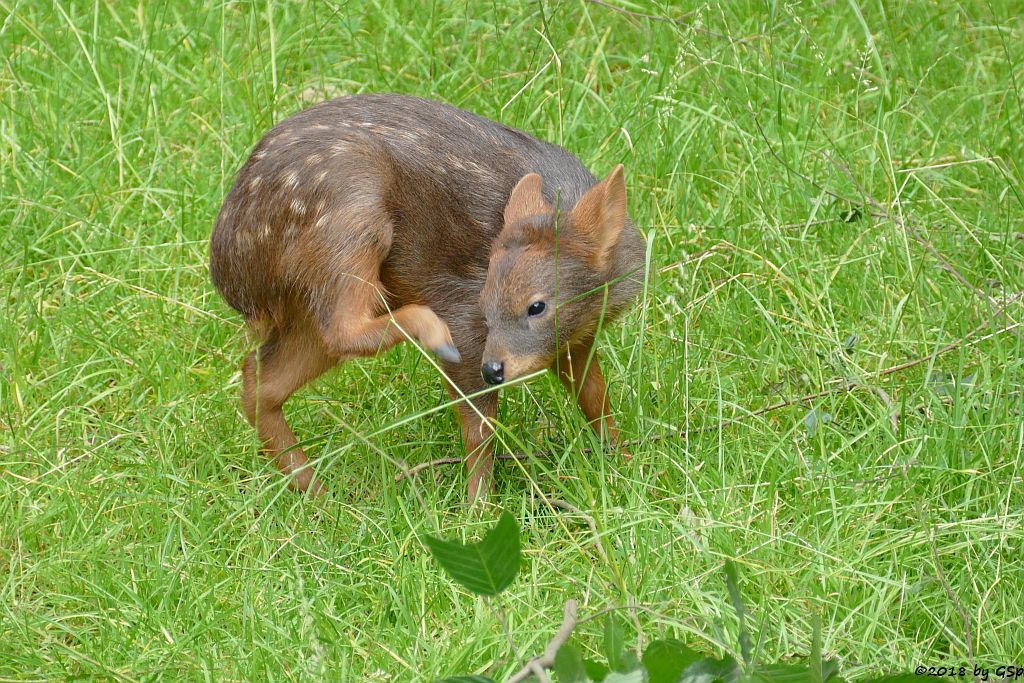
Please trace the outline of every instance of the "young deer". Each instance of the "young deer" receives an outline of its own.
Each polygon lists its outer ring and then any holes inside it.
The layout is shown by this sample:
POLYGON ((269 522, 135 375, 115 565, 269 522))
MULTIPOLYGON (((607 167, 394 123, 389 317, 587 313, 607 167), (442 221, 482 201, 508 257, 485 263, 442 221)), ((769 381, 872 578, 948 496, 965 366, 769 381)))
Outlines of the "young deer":
MULTIPOLYGON (((374 355, 406 339, 416 340, 440 359, 452 398, 471 393, 550 367, 576 398, 589 424, 614 442, 618 436, 593 344, 599 325, 617 316, 635 297, 643 281, 644 242, 628 218, 622 165, 598 182, 570 152, 498 123, 438 102, 406 96, 381 94, 353 96, 318 104, 279 123, 256 146, 224 202, 211 239, 211 276, 217 288, 264 343, 244 361, 242 403, 247 417, 295 490, 324 493, 283 414, 282 405, 300 387, 346 359, 374 355)), ((496 414, 496 390, 458 404, 472 500, 492 489, 490 421, 496 414)))

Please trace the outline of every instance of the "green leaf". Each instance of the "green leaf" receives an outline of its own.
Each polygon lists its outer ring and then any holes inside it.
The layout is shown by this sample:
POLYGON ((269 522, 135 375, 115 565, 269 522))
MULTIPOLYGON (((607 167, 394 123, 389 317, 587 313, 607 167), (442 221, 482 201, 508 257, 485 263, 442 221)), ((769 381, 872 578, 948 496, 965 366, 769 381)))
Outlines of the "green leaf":
POLYGON ((893 673, 870 679, 866 679, 863 683, 921 683, 922 679, 929 683, 939 683, 948 682, 952 679, 945 677, 933 677, 920 675, 908 672, 902 673, 893 673))
POLYGON ((803 665, 788 665, 778 664, 759 667, 751 673, 750 679, 762 683, 811 683, 814 677, 809 666, 803 665))
POLYGON ((604 639, 604 653, 606 657, 610 668, 614 671, 622 671, 624 663, 624 633, 614 613, 610 613, 607 617, 605 624, 604 639))
POLYGON ((729 656, 722 659, 707 658, 697 661, 686 668, 680 678, 678 683, 733 683, 737 680, 740 671, 736 661, 729 656))
POLYGON ((811 648, 809 665, 812 675, 812 683, 823 683, 822 632, 821 616, 816 610, 812 616, 812 623, 813 627, 811 648))
POLYGON ((839 665, 837 661, 828 659, 822 661, 822 679, 823 683, 845 683, 845 681, 839 674, 839 665))
POLYGON ((630 672, 643 666, 635 652, 627 649, 623 652, 619 670, 623 672, 630 672))
POLYGON ((604 683, 645 683, 647 680, 645 670, 642 668, 627 672, 612 672, 604 679, 604 683))
POLYGON ((559 683, 586 683, 588 680, 582 656, 578 650, 567 642, 561 646, 556 654, 554 662, 554 671, 559 683))
POLYGON ((442 679, 438 679, 433 683, 496 683, 493 679, 484 676, 476 675, 470 675, 468 676, 458 676, 442 679))
POLYGON ((738 574, 735 565, 731 560, 726 560, 724 569, 727 587, 731 603, 738 616, 739 626, 739 640, 743 661, 749 665, 751 661, 751 647, 750 638, 745 625, 745 611, 740 592, 738 574))
POLYGON ((674 639, 665 639, 650 643, 643 654, 642 661, 647 671, 649 683, 677 683, 686 667, 700 659, 700 655, 681 641, 674 639))
MULTIPOLYGON (((751 679, 765 683, 810 683, 816 680, 818 675, 809 664, 775 664, 758 667, 751 675, 751 679)), ((838 663, 833 660, 822 660, 820 673, 823 683, 844 683, 844 679, 840 678, 838 663)))
POLYGON ((520 534, 518 525, 511 514, 503 512, 496 525, 482 540, 476 543, 465 544, 455 541, 447 541, 427 535, 424 540, 434 557, 448 575, 459 584, 478 595, 495 596, 510 585, 518 572, 521 559, 520 534))
POLYGON ((602 663, 587 659, 583 659, 584 668, 589 679, 599 683, 605 680, 609 673, 609 668, 602 663))

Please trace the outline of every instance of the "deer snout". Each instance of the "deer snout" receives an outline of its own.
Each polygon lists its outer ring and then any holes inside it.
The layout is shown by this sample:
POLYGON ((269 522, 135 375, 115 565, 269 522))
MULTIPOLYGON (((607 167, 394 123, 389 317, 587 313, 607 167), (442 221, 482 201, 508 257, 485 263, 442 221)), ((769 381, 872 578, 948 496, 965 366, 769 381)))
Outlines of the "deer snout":
POLYGON ((504 363, 496 361, 487 361, 482 364, 481 370, 481 374, 486 383, 493 386, 503 383, 505 379, 504 370, 504 363))

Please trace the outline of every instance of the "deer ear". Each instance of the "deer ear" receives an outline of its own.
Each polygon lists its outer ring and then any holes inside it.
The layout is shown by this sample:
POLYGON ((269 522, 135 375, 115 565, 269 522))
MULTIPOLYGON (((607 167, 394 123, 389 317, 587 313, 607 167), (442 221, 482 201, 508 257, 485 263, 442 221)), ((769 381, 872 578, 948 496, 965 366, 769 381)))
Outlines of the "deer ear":
POLYGON ((530 173, 521 178, 513 190, 504 210, 504 219, 505 225, 510 225, 516 222, 529 217, 554 213, 554 209, 544 198, 542 193, 543 185, 541 176, 535 173, 530 173))
POLYGON ((627 204, 623 167, 620 163, 606 178, 587 191, 572 210, 573 226, 591 263, 600 270, 607 266, 625 223, 627 204))

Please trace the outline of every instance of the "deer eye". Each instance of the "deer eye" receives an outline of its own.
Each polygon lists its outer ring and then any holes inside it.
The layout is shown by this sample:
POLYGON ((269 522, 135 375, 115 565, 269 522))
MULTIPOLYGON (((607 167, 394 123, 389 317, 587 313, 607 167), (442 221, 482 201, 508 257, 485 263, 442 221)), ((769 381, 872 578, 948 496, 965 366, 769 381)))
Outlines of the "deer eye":
POLYGON ((544 311, 546 307, 546 303, 542 301, 538 301, 531 304, 528 308, 527 313, 529 317, 535 317, 541 315, 544 311))

